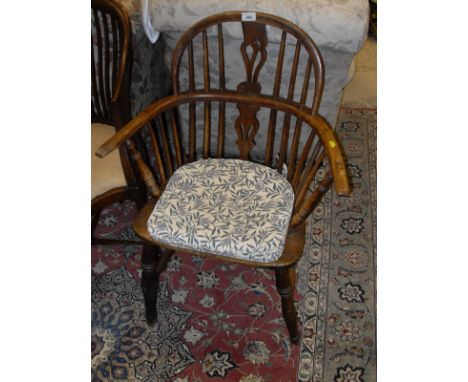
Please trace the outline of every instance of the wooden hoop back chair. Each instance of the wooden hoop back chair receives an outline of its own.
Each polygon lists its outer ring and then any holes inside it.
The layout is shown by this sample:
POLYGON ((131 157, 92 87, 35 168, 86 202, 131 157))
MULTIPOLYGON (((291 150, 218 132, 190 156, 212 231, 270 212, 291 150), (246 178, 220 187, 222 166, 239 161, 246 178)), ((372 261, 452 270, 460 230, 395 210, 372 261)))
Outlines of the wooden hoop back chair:
MULTIPOLYGON (((111 0, 92 0, 91 70, 91 105, 92 141, 120 130, 131 119, 130 104, 130 81, 132 57, 131 38, 132 34, 130 20, 124 8, 118 2, 111 0)), ((116 168, 122 179, 115 181, 116 174, 102 171, 98 169, 101 159, 92 160, 93 171, 100 174, 97 178, 93 176, 93 186, 100 190, 98 195, 93 195, 91 211, 92 217, 92 229, 91 234, 93 243, 113 243, 115 240, 93 238, 93 232, 98 221, 101 210, 107 205, 127 199, 132 199, 141 207, 144 203, 145 190, 134 169, 126 149, 123 145, 119 150, 119 155, 114 156, 109 163, 112 169, 116 168)))
MULTIPOLYGON (((255 21, 242 21, 242 12, 226 12, 203 19, 184 33, 179 40, 172 57, 173 94, 154 103, 131 121, 97 151, 97 156, 104 156, 118 147, 127 146, 136 162, 152 198, 139 213, 134 224, 135 231, 147 244, 143 254, 142 286, 144 291, 147 319, 151 324, 156 318, 156 300, 159 275, 175 250, 201 256, 215 257, 224 261, 271 269, 275 271, 277 289, 281 297, 283 314, 292 343, 297 343, 299 336, 294 300, 295 280, 295 265, 302 255, 305 239, 305 222, 324 194, 334 182, 338 195, 348 195, 350 190, 340 147, 330 126, 318 113, 324 82, 323 63, 319 51, 309 36, 297 26, 281 18, 257 12, 255 21), (173 192, 174 183, 183 178, 181 170, 208 163, 218 166, 215 158, 226 158, 226 142, 233 137, 237 147, 239 160, 230 163, 241 168, 243 163, 251 163, 262 174, 272 170, 290 187, 294 196, 284 233, 284 246, 276 258, 265 257, 257 259, 221 254, 215 250, 202 250, 196 246, 179 245, 154 237, 154 222, 157 232, 158 221, 151 220, 165 194, 172 192, 171 197, 195 191, 189 187, 173 192), (245 79, 233 90, 226 87, 223 34, 225 22, 242 24, 244 39, 239 45, 245 68, 245 79), (267 60, 267 30, 271 28, 280 29, 281 37, 273 82, 273 94, 263 94, 259 81, 261 69, 267 60), (154 163, 145 162, 132 141, 134 134, 148 128, 154 153, 154 163), (304 77, 299 102, 293 99, 301 49, 305 52, 304 77), (251 158, 257 132, 262 129, 268 132, 261 148, 263 163, 258 165, 251 158), (196 65, 194 40, 201 37, 201 88, 196 88, 196 65), (289 68, 285 69, 284 54, 287 44, 292 44, 295 50, 294 58, 289 68), (181 90, 181 61, 187 65, 188 77, 187 90, 181 90), (286 97, 280 94, 281 75, 289 71, 286 97), (213 85, 213 62, 219 67, 218 86, 213 85), (313 83, 313 95, 310 107, 306 103, 309 83, 313 83), (237 113, 235 121, 227 121, 228 109, 237 113), (209 56, 213 42, 217 45, 215 61, 209 56), (262 112, 267 117, 258 119, 262 112)), ((228 191, 243 178, 241 174, 222 185, 228 191)), ((216 176, 202 173, 200 181, 211 185, 216 176)), ((233 229, 241 235, 248 223, 238 224, 233 229)), ((241 191, 239 200, 233 202, 240 206, 244 201, 241 191)), ((260 203, 255 194, 248 202, 260 203)), ((275 221, 275 215, 268 215, 275 221)), ((217 173, 222 178, 222 171, 217 173)))

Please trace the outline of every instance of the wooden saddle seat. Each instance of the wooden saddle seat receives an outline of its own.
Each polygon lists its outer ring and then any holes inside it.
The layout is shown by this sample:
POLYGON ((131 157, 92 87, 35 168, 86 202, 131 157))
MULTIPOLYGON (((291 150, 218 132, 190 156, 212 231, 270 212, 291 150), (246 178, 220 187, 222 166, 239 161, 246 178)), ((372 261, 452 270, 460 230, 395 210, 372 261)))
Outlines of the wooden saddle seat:
POLYGON ((201 20, 182 35, 173 53, 171 68, 174 94, 152 104, 143 112, 134 118, 98 149, 97 154, 102 157, 119 147, 126 146, 152 198, 139 213, 134 224, 135 231, 146 243, 142 258, 142 284, 148 323, 155 323, 158 278, 169 258, 176 250, 201 256, 214 257, 223 261, 274 269, 277 289, 281 297, 283 314, 292 342, 298 342, 299 334, 294 304, 295 266, 302 254, 305 240, 305 221, 333 183, 338 194, 347 196, 350 192, 343 155, 332 129, 318 111, 324 84, 323 63, 319 51, 309 36, 295 25, 279 17, 257 12, 251 21, 243 21, 243 12, 225 12, 201 20), (239 48, 245 67, 246 79, 234 87, 227 87, 223 46, 224 23, 239 23, 245 37, 239 48), (275 77, 266 79, 274 83, 272 93, 263 93, 260 81, 262 68, 267 65, 275 65, 275 77), (268 55, 268 32, 272 28, 280 31, 279 55, 268 55), (142 153, 133 139, 143 132, 153 155, 142 153), (285 62, 284 53, 287 43, 295 50, 294 60, 285 62), (298 70, 304 71, 304 81, 296 82, 298 70), (218 66, 217 79, 210 74, 212 65, 218 66), (265 139, 256 139, 259 130, 266 131, 265 139), (208 44, 208 34, 218 44, 214 47, 208 44), (181 70, 187 73, 187 81, 180 79, 181 70), (194 41, 198 39, 201 49, 194 49, 194 41))

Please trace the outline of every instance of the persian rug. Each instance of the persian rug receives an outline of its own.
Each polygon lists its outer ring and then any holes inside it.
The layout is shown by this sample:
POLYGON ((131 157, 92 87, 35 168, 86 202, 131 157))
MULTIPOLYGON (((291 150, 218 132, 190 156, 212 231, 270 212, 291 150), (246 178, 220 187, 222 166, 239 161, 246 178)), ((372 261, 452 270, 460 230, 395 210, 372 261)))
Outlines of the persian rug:
POLYGON ((297 381, 371 382, 376 380, 376 179, 376 143, 377 109, 341 108, 335 130, 345 152, 348 175, 352 186, 351 197, 338 197, 332 190, 326 194, 310 220, 308 227, 308 240, 304 254, 298 267, 298 292, 303 295, 299 308, 299 316, 303 325, 303 334, 300 353, 300 362, 297 381))
MULTIPOLYGON (((146 326, 140 282, 141 245, 98 245, 92 247, 92 307, 91 369, 93 381, 161 381, 190 382, 214 380, 247 382, 302 381, 366 382, 376 380, 375 263, 376 229, 376 110, 341 109, 336 131, 346 153, 347 167, 353 190, 351 197, 341 199, 332 191, 327 194, 308 222, 306 247, 298 268, 296 299, 302 340, 298 346, 291 345, 281 311, 280 299, 275 287, 274 273, 178 253, 170 261, 160 280, 157 323, 152 327, 146 326)), ((136 209, 130 201, 110 206, 103 211, 96 232, 100 237, 128 239, 136 237, 130 226, 136 209)))

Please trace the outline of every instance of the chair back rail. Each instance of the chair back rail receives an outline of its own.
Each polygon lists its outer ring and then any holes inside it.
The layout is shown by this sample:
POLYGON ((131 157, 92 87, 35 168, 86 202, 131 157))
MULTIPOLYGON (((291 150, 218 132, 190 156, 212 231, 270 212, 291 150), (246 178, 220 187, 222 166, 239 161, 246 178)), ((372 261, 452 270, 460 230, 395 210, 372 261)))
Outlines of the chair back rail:
MULTIPOLYGON (((269 97, 235 92, 208 92, 200 91, 167 97, 153 104, 131 121, 96 152, 102 157, 128 140, 131 142, 133 136, 143 129, 149 128, 152 148, 155 154, 153 163, 140 161, 137 165, 146 176, 151 170, 153 177, 145 176, 149 191, 157 198, 166 185, 168 180, 175 170, 181 166, 181 158, 187 158, 186 162, 190 162, 191 149, 185 150, 186 146, 179 137, 185 133, 178 128, 168 128, 176 121, 174 114, 180 115, 183 107, 190 113, 190 105, 204 109, 207 104, 211 106, 223 104, 229 107, 273 110, 280 114, 287 114, 300 123, 294 124, 309 133, 307 143, 296 153, 300 159, 287 176, 291 181, 295 195, 294 209, 291 220, 291 228, 302 224, 313 210, 320 198, 334 182, 337 193, 341 195, 348 195, 350 191, 343 158, 338 144, 331 128, 321 116, 311 114, 309 109, 300 109, 299 106, 269 97)), ((193 125, 203 129, 205 118, 204 113, 198 113, 199 121, 193 125)), ((293 148, 289 145, 287 151, 288 156, 293 148)), ((192 126, 186 126, 187 130, 192 126)))

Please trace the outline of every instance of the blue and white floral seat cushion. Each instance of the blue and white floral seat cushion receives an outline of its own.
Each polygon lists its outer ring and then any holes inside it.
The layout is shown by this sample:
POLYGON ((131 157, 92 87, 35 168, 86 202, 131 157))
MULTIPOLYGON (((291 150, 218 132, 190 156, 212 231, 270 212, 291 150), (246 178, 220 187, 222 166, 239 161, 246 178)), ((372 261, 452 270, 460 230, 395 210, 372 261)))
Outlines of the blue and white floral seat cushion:
POLYGON ((194 251, 259 262, 267 262, 274 261, 282 255, 294 200, 294 194, 288 181, 276 171, 268 167, 248 161, 233 159, 208 159, 198 161, 182 166, 173 174, 155 207, 147 223, 149 234, 158 242, 194 251))

